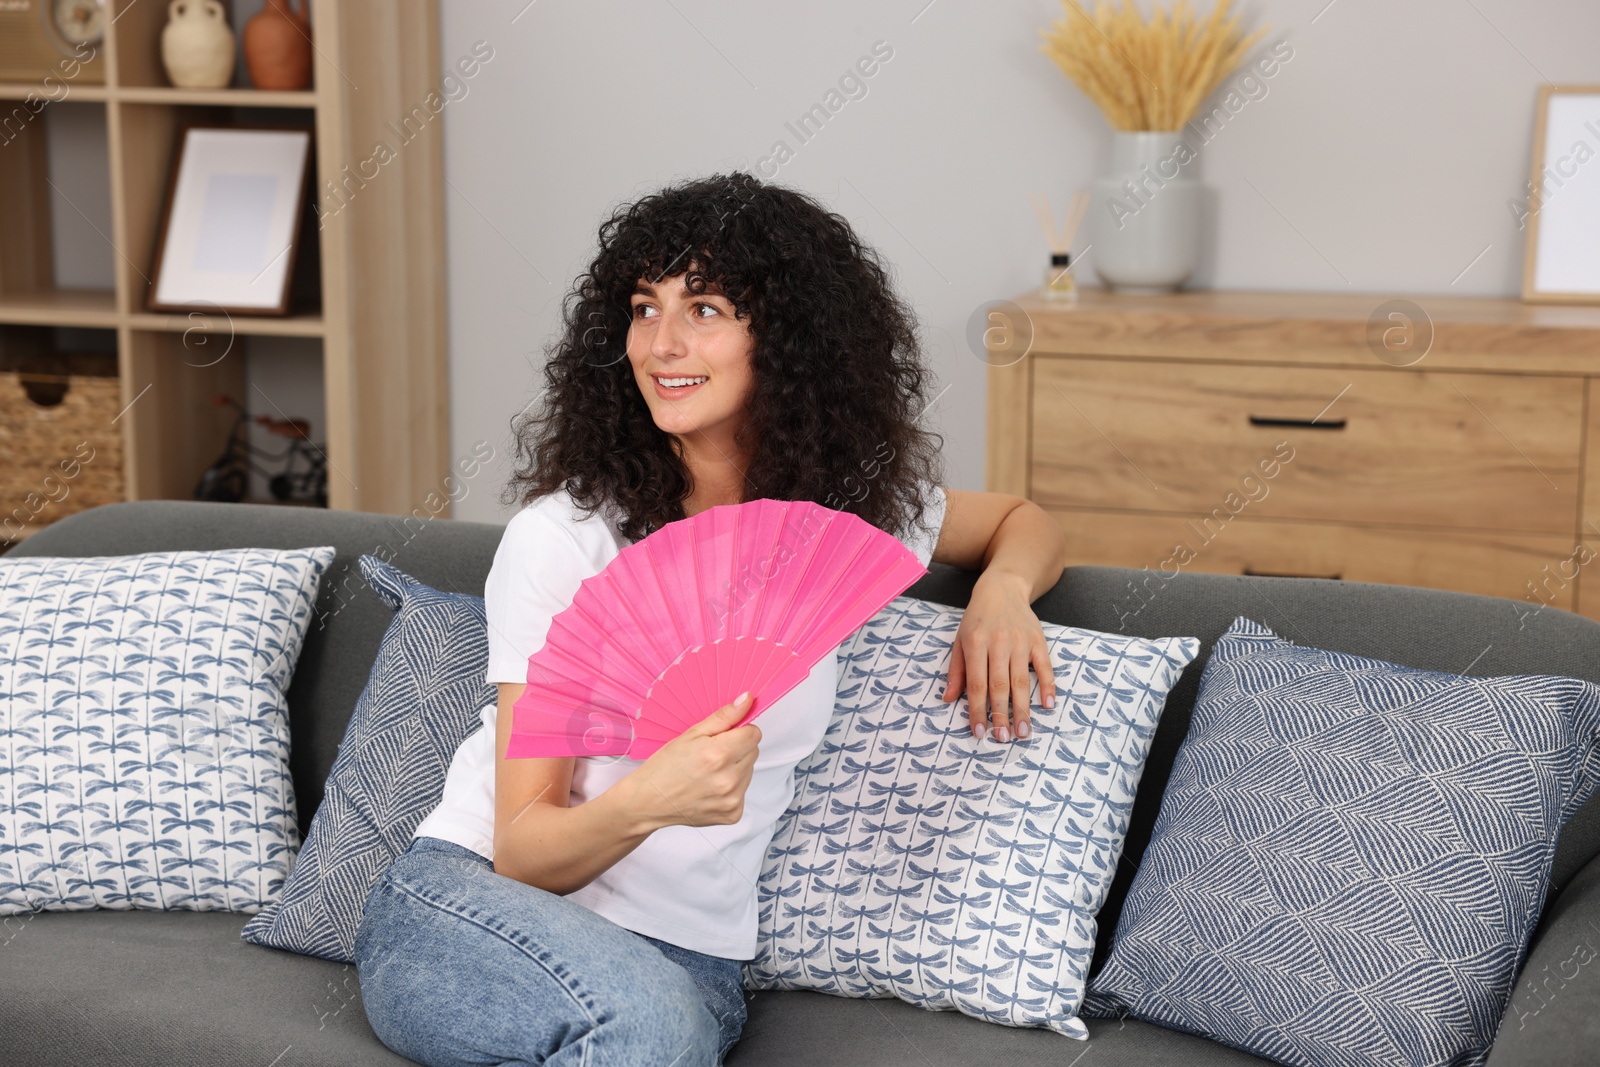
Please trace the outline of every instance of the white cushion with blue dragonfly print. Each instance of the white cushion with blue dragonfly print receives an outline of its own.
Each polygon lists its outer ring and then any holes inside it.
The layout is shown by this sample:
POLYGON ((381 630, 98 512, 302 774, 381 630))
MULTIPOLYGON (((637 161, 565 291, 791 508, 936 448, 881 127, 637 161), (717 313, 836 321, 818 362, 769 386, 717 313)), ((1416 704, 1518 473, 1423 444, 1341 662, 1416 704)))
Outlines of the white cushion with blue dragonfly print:
POLYGON ((1054 710, 1041 707, 1035 678, 1030 738, 1003 743, 971 737, 966 701, 941 702, 961 611, 901 596, 842 646, 837 704, 827 732, 812 755, 797 766, 795 798, 777 826, 759 881, 760 925, 757 955, 743 967, 746 988, 810 990, 848 997, 896 997, 930 1010, 954 1010, 1004 1025, 1048 1028, 1077 1039, 1088 1035, 1077 1015, 1096 937, 1096 918, 1115 873, 1137 787, 1166 695, 1199 650, 1196 638, 1140 639, 1048 624, 1043 627, 1059 682, 1054 710))
POLYGON ((255 912, 276 898, 300 841, 289 761, 290 733, 285 697, 312 613, 320 579, 335 555, 332 547, 163 552, 114 557, 0 559, 0 915, 44 910, 155 909, 255 912))

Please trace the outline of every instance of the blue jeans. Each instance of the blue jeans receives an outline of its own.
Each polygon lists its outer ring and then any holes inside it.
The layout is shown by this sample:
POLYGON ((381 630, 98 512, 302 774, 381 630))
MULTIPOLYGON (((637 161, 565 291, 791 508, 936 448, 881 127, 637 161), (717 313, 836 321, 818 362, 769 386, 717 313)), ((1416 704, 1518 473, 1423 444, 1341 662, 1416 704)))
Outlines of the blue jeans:
POLYGON ((376 1035, 393 1051, 431 1067, 498 1064, 546 1064, 557 1067, 716 1067, 738 1038, 747 1017, 740 961, 707 955, 633 932, 573 901, 494 872, 492 862, 453 842, 425 836, 416 838, 375 885, 366 904, 353 948, 364 1008, 376 1035))

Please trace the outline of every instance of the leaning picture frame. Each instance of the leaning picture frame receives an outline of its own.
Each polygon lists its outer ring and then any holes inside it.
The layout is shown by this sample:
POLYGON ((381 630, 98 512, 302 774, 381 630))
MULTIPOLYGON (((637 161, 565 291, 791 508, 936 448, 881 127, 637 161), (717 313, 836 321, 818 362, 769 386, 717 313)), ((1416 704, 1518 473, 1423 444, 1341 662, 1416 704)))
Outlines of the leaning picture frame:
POLYGON ((1539 88, 1530 179, 1523 199, 1512 199, 1513 212, 1526 232, 1522 300, 1535 303, 1600 304, 1600 86, 1558 86, 1546 84, 1539 88))
POLYGON ((146 304, 150 311, 214 310, 243 315, 287 315, 312 149, 312 128, 296 126, 221 126, 196 123, 184 126, 178 134, 156 245, 146 304))

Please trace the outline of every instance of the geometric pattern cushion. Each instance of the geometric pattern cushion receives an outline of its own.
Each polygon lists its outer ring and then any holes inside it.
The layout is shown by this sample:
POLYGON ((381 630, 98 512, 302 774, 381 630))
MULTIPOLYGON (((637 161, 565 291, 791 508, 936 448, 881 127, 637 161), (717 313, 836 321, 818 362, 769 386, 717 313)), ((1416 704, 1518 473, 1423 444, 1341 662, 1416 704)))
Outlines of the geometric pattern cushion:
POLYGON ((1484 1063, 1545 896, 1558 831, 1595 788, 1600 762, 1600 689, 1585 681, 1555 676, 1464 677, 1295 645, 1243 616, 1218 641, 1203 674, 1188 735, 1176 758, 1149 846, 1127 897, 1108 960, 1091 985, 1085 1015, 1123 1014, 1206 1037, 1287 1065, 1484 1063))
POLYGON ((88 558, 32 557, 0 560, 0 915, 45 910, 131 909, 257 912, 277 898, 299 839, 290 764, 290 729, 285 698, 310 620, 321 576, 335 555, 332 547, 163 552, 88 558))
POLYGON ((1003 743, 972 738, 965 697, 951 705, 940 701, 963 612, 905 597, 896 599, 842 645, 837 705, 819 747, 796 767, 794 799, 776 828, 759 880, 758 953, 742 969, 746 988, 815 990, 843 997, 896 997, 932 1011, 954 1010, 1003 1025, 1047 1028, 1078 1039, 1088 1035, 1077 1015, 1096 935, 1095 919, 1117 867, 1135 793, 1167 693, 1199 650, 1196 638, 1143 639, 1043 624, 1058 684, 1054 709, 1042 708, 1034 678, 1030 737, 1003 743))
POLYGON ((325 793, 280 901, 250 920, 240 934, 248 942, 341 962, 352 962, 355 935, 370 889, 411 841, 415 828, 441 798, 448 766, 459 744, 480 725, 480 709, 496 702, 496 690, 487 684, 487 627, 483 598, 434 590, 373 556, 362 556, 358 564, 369 587, 396 612, 384 635, 366 686, 357 701, 326 784, 325 793))

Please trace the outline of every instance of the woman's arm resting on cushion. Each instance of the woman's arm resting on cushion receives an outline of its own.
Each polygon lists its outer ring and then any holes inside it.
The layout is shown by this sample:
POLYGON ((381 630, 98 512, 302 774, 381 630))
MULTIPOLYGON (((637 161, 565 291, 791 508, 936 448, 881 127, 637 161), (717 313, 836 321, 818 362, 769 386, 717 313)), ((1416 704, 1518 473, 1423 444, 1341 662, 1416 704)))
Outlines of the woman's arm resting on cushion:
POLYGON ((1027 737, 1031 663, 1040 680, 1041 700, 1046 707, 1054 706, 1055 680, 1040 624, 1029 605, 1055 584, 1064 569, 1066 545, 1063 529, 1032 501, 1008 494, 947 490, 947 511, 933 555, 934 561, 981 572, 956 636, 945 702, 954 702, 965 690, 969 703, 969 720, 977 737, 992 719, 998 740, 1009 740, 1012 717, 1021 737, 1027 737))

